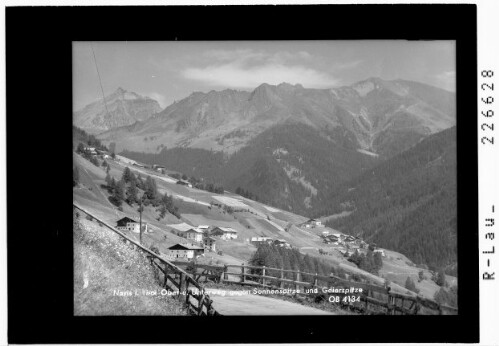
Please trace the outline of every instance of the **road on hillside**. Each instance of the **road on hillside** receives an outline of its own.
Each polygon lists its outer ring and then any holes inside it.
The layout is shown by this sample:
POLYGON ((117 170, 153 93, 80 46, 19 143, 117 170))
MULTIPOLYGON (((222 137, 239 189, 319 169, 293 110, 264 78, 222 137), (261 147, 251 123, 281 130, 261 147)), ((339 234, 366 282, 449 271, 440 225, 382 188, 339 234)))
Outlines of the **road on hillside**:
POLYGON ((329 312, 287 301, 251 294, 239 296, 224 296, 211 294, 210 297, 213 301, 214 307, 216 311, 223 315, 326 315, 331 314, 329 312))

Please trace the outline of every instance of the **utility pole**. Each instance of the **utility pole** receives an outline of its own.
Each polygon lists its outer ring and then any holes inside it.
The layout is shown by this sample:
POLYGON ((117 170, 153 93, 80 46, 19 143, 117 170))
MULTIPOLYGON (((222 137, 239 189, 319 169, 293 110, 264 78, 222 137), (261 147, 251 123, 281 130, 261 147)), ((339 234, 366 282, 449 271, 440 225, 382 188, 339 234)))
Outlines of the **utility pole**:
POLYGON ((142 204, 143 200, 141 196, 140 203, 139 211, 140 215, 140 224, 139 228, 140 232, 140 243, 142 246, 142 218, 143 202, 142 204))

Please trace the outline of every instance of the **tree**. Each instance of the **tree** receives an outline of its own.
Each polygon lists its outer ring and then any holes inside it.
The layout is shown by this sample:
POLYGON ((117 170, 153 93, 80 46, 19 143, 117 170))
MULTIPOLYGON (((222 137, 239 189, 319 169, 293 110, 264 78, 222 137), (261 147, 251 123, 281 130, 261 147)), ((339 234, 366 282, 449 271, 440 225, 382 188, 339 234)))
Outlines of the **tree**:
POLYGON ((111 176, 110 176, 108 172, 105 179, 106 185, 109 187, 107 188, 111 188, 112 180, 111 176))
POLYGON ((127 189, 127 203, 130 205, 137 202, 138 200, 138 196, 137 198, 138 190, 135 181, 132 180, 129 185, 127 189))
POLYGON ((123 172, 122 179, 123 179, 125 183, 129 183, 130 181, 132 172, 131 171, 128 167, 126 167, 123 172))
POLYGON ((110 167, 108 163, 106 166, 106 172, 108 175, 110 171, 110 167))
POLYGON ((424 271, 422 270, 418 272, 418 276, 419 282, 423 281, 424 279, 424 271))
POLYGON ((405 283, 405 288, 413 292, 418 293, 419 293, 419 289, 417 289, 415 284, 413 280, 408 276, 405 283))
POLYGON ((116 156, 114 152, 112 152, 111 155, 112 159, 115 159, 116 156))
POLYGON ((83 143, 80 142, 77 147, 77 148, 76 152, 82 154, 80 153, 84 153, 85 149, 85 145, 84 147, 83 143))
POLYGON ((187 180, 188 178, 186 174, 183 174, 181 178, 183 179, 181 180, 187 180))
POLYGON ((437 285, 441 286, 445 286, 446 282, 446 277, 443 269, 439 269, 439 270, 437 274, 436 281, 435 281, 437 285))

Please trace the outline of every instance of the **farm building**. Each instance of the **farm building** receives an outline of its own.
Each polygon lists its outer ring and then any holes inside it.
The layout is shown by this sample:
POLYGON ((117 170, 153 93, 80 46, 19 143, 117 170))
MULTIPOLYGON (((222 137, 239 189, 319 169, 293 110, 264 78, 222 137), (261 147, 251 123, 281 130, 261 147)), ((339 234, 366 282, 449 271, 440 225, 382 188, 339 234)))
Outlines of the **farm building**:
POLYGON ((202 242, 203 238, 203 231, 199 229, 195 228, 193 228, 184 232, 185 238, 197 242, 202 242))
POLYGON ((212 237, 205 237, 203 240, 203 244, 205 248, 211 251, 216 252, 216 239, 212 237))
POLYGON ((237 231, 229 227, 216 227, 210 232, 210 236, 218 237, 219 238, 224 240, 237 239, 237 231))
POLYGON ((192 184, 186 181, 182 180, 179 180, 175 183, 177 184, 185 186, 192 187, 192 184))
POLYGON ((193 226, 185 223, 182 223, 178 224, 173 224, 165 225, 168 227, 172 229, 175 233, 176 234, 180 236, 185 237, 185 232, 186 232, 192 229, 196 229, 197 228, 193 226))
MULTIPOLYGON (((123 231, 131 231, 136 233, 140 233, 140 222, 135 220, 128 217, 123 217, 123 218, 117 221, 116 229, 123 231)), ((143 233, 148 231, 148 227, 147 223, 143 222, 142 223, 142 229, 143 233)))
POLYGON ((372 252, 376 253, 380 253, 382 257, 386 257, 386 255, 383 249, 376 249, 372 252))
POLYGON ((273 239, 270 237, 252 237, 251 240, 251 244, 252 242, 255 246, 256 245, 263 243, 267 243, 269 244, 273 243, 273 239))
POLYGON ((277 239, 273 241, 273 245, 277 246, 282 247, 290 248, 291 247, 289 243, 283 239, 277 239))
POLYGON ((197 246, 190 245, 186 244, 176 244, 168 248, 168 257, 177 260, 189 260, 194 258, 200 255, 204 254, 204 248, 197 246))
POLYGON ((324 227, 321 221, 316 219, 309 219, 309 220, 299 225, 302 227, 309 228, 321 227, 324 227))

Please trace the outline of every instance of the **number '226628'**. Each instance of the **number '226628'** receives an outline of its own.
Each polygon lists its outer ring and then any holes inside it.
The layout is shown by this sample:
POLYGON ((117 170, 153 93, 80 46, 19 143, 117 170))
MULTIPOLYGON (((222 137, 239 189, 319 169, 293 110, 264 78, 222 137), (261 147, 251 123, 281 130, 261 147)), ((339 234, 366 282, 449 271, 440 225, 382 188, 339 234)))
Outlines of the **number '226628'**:
MULTIPOLYGON (((481 90, 480 94, 484 95, 480 98, 481 102, 481 106, 486 105, 486 109, 481 111, 481 114, 486 118, 492 118, 494 115, 493 105, 494 101, 494 97, 491 95, 494 91, 494 84, 492 79, 494 75, 493 70, 481 70, 481 77, 483 78, 483 82, 481 84, 481 90)), ((494 131, 494 123, 492 122, 489 123, 485 122, 481 124, 481 130, 485 132, 485 134, 481 139, 482 144, 494 144, 494 138, 493 133, 489 135, 487 132, 494 131)))

